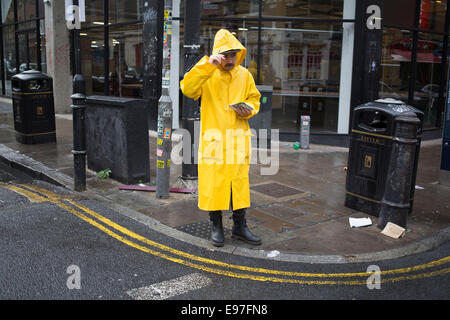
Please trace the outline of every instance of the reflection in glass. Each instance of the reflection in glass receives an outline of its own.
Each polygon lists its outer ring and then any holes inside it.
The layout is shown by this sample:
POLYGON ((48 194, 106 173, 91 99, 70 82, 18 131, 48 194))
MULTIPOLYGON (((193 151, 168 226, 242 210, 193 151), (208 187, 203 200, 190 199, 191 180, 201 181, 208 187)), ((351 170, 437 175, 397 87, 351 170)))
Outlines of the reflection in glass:
MULTIPOLYGON (((430 128, 436 126, 438 96, 440 87, 442 52, 442 37, 430 34, 419 33, 417 52, 416 75, 412 105, 424 112, 424 128, 430 128)), ((391 97, 403 101, 407 104, 410 83, 411 67, 412 36, 410 31, 394 29, 395 28, 385 28, 383 32, 383 42, 379 94, 380 98, 391 97)))
POLYGON ((109 0, 109 23, 111 24, 125 22, 134 21, 142 19, 142 0, 135 0, 131 1, 127 0, 109 0))
POLYGON ((42 72, 47 73, 47 69, 46 52, 46 43, 45 24, 45 20, 43 19, 41 20, 40 21, 40 40, 41 48, 40 46, 41 64, 41 68, 42 72))
POLYGON ((263 16, 276 16, 285 17, 283 16, 296 17, 323 18, 326 19, 342 19, 343 15, 343 6, 344 0, 323 0, 319 1, 303 0, 287 0, 283 1, 275 0, 263 0, 263 16))
POLYGON ((135 24, 131 25, 117 27, 111 26, 109 36, 110 40, 109 44, 110 52, 109 70, 110 95, 125 97, 143 97, 142 89, 143 87, 143 58, 142 35, 142 24, 135 24))
MULTIPOLYGON (((17 0, 17 6, 18 20, 20 21, 24 20, 28 20, 36 17, 36 0, 17 0)), ((5 1, 8 2, 10 1, 5 1)))
POLYGON ((440 86, 442 67, 442 37, 437 35, 421 33, 419 33, 418 49, 417 54, 417 72, 413 106, 414 106, 424 111, 424 127, 426 128, 435 127, 438 109, 438 98, 440 86))
POLYGON ((18 34, 19 48, 19 73, 27 70, 38 70, 37 61, 37 47, 36 34, 33 29, 32 31, 28 31, 22 32, 18 34))
POLYGON ((6 77, 6 95, 11 95, 11 78, 16 72, 16 63, 14 31, 14 26, 3 26, 3 43, 4 57, 5 69, 4 73, 6 77))
POLYGON ((390 97, 408 103, 408 96, 411 71, 411 59, 412 35, 410 31, 391 28, 383 28, 381 68, 379 86, 379 98, 386 98, 390 97))
POLYGON ((244 17, 257 16, 259 12, 259 1, 257 0, 244 1, 234 0, 230 1, 212 0, 202 0, 202 17, 244 17))
POLYGON ((7 7, 8 3, 4 3, 2 0, 2 19, 3 23, 13 23, 14 21, 14 9, 12 0, 9 4, 7 7))
MULTIPOLYGON (((106 0, 108 5, 108 14, 109 24, 128 22, 134 21, 142 19, 142 8, 143 0, 106 0)), ((103 0, 85 0, 86 4, 85 8, 86 22, 82 22, 82 27, 93 26, 97 26, 104 25, 103 0)))
POLYGON ((261 78, 262 84, 274 86, 272 102, 272 128, 278 128, 283 132, 299 132, 300 119, 301 115, 311 115, 311 132, 336 132, 337 124, 342 35, 342 25, 328 25, 324 24, 267 22, 262 29, 262 71, 261 78))
POLYGON ((422 29, 438 32, 444 32, 445 20, 446 9, 447 1, 445 0, 422 0, 420 9, 419 18, 419 28, 422 29))
POLYGON ((103 28, 98 28, 80 32, 81 59, 82 73, 86 83, 86 91, 87 95, 104 95, 104 37, 103 28))
POLYGON ((103 5, 103 0, 85 0, 85 22, 82 22, 82 27, 103 25, 104 24, 103 5))

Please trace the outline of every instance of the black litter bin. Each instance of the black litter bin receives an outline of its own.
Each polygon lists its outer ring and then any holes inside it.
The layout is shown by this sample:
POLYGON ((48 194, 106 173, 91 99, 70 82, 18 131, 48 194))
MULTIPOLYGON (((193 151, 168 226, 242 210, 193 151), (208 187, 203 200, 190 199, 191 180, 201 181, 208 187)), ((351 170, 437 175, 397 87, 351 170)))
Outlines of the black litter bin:
POLYGON ((421 111, 394 99, 383 99, 361 105, 354 109, 347 173, 345 206, 379 217, 378 227, 383 229, 387 222, 392 222, 406 228, 406 218, 412 207, 422 128, 421 121, 424 115, 421 111))
POLYGON ((34 70, 29 70, 16 75, 12 77, 12 93, 14 120, 17 141, 24 144, 33 144, 51 142, 56 142, 55 117, 52 78, 42 72, 34 70))

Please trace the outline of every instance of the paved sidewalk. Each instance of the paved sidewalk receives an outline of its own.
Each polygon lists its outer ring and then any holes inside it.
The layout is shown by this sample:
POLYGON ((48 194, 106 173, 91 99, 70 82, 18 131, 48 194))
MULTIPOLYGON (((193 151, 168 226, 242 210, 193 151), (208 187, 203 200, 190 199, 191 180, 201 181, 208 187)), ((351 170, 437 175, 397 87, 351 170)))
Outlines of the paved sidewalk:
MULTIPOLYGON (((263 239, 263 244, 255 247, 231 238, 231 212, 224 213, 224 226, 226 230, 226 245, 223 250, 233 252, 237 251, 256 256, 279 255, 285 257, 300 255, 329 255, 349 258, 360 256, 380 256, 384 252, 400 255, 427 249, 424 243, 431 246, 448 239, 450 220, 450 188, 440 185, 438 181, 440 162, 441 139, 422 142, 416 185, 424 188, 416 190, 413 212, 409 217, 406 235, 400 239, 392 239, 380 233, 376 226, 378 218, 344 207, 345 184, 348 149, 318 145, 311 145, 309 150, 293 150, 292 143, 280 142, 279 169, 275 175, 261 175, 261 169, 270 165, 253 164, 250 170, 251 200, 252 204, 248 212, 248 224, 252 231, 263 239), (350 228, 349 217, 371 217, 372 226, 361 228, 350 228)), ((121 183, 111 179, 98 179, 93 171, 87 170, 87 194, 94 194, 154 219, 170 229, 191 234, 183 239, 216 250, 221 250, 209 245, 209 216, 197 208, 197 195, 172 193, 168 200, 155 199, 155 192, 132 191, 118 190, 121 183)), ((15 158, 29 169, 39 172, 42 179, 57 181, 69 188, 73 188, 72 126, 71 115, 56 115, 57 143, 26 145, 16 142, 10 100, 2 98, 0 102, 0 158, 15 158)), ((173 164, 171 171, 171 187, 195 187, 195 183, 181 180, 181 165, 173 164)), ((154 132, 150 137, 151 186, 155 184, 156 140, 154 132)), ((173 232, 175 236, 183 233, 173 232)))

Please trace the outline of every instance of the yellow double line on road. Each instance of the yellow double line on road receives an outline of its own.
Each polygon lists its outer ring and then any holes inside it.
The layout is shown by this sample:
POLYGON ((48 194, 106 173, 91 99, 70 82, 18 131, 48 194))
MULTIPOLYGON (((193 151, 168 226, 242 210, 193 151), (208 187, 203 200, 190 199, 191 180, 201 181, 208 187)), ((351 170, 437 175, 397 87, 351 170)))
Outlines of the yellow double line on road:
MULTIPOLYGON (((359 273, 308 273, 266 269, 262 268, 256 268, 231 264, 194 255, 164 245, 153 241, 135 233, 128 229, 123 227, 92 210, 76 202, 69 196, 61 196, 46 189, 31 185, 26 185, 18 186, 7 184, 0 184, 0 186, 18 193, 26 197, 31 201, 36 202, 51 202, 85 221, 119 241, 139 250, 170 261, 207 272, 236 278, 283 283, 290 283, 316 285, 366 285, 366 280, 308 280, 288 278, 281 278, 278 276, 312 278, 357 278, 363 277, 367 278, 374 274, 365 272, 359 273), (181 257, 206 264, 253 273, 275 275, 273 277, 242 273, 208 267, 168 255, 162 252, 156 251, 131 241, 123 236, 118 234, 88 216, 91 216, 106 225, 129 237, 137 240, 145 244, 172 254, 181 257), (62 202, 67 201, 72 207, 62 202)), ((379 273, 382 283, 419 279, 450 273, 450 268, 446 268, 425 273, 411 274, 386 278, 383 276, 405 274, 424 270, 437 267, 446 264, 450 262, 450 256, 438 260, 416 266, 398 269, 386 270, 379 273)))

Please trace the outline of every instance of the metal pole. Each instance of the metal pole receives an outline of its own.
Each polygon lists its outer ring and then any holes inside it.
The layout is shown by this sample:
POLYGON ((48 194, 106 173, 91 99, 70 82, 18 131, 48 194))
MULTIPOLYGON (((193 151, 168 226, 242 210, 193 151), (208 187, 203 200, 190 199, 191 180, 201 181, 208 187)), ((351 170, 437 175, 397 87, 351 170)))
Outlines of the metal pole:
POLYGON ((158 111, 157 134, 157 157, 156 180, 156 197, 165 199, 169 198, 170 169, 171 163, 170 157, 172 148, 172 143, 171 139, 172 135, 172 118, 173 114, 172 101, 169 94, 170 80, 170 69, 172 16, 172 0, 165 0, 164 12, 163 55, 162 84, 162 94, 159 100, 158 111))
MULTIPOLYGON (((200 24, 201 0, 194 0, 190 1, 185 1, 184 24, 184 54, 185 58, 184 67, 184 73, 187 73, 198 61, 200 57, 200 47, 199 40, 200 24)), ((195 122, 200 120, 200 107, 198 102, 183 95, 182 122, 183 128, 187 130, 190 134, 190 154, 190 163, 183 162, 182 167, 182 179, 197 179, 198 175, 198 170, 197 165, 195 162, 195 154, 197 150, 198 141, 195 136, 195 122)), ((189 150, 183 149, 183 153, 189 150)))
MULTIPOLYGON (((81 72, 80 34, 78 28, 72 29, 73 33, 75 72, 73 80, 73 93, 71 97, 72 101, 73 123, 73 148, 72 152, 74 156, 74 189, 77 191, 82 191, 86 190, 86 154, 85 131, 85 103, 86 97, 85 82, 81 72)), ((74 20, 79 19, 79 10, 75 9, 74 20)), ((74 0, 73 5, 77 7, 78 5, 78 0, 74 0)))
POLYGON ((143 19, 143 46, 144 50, 143 55, 144 66, 143 83, 143 98, 148 99, 148 117, 149 129, 156 130, 157 124, 157 119, 158 101, 161 95, 162 56, 163 41, 164 13, 164 0, 144 0, 143 19))

